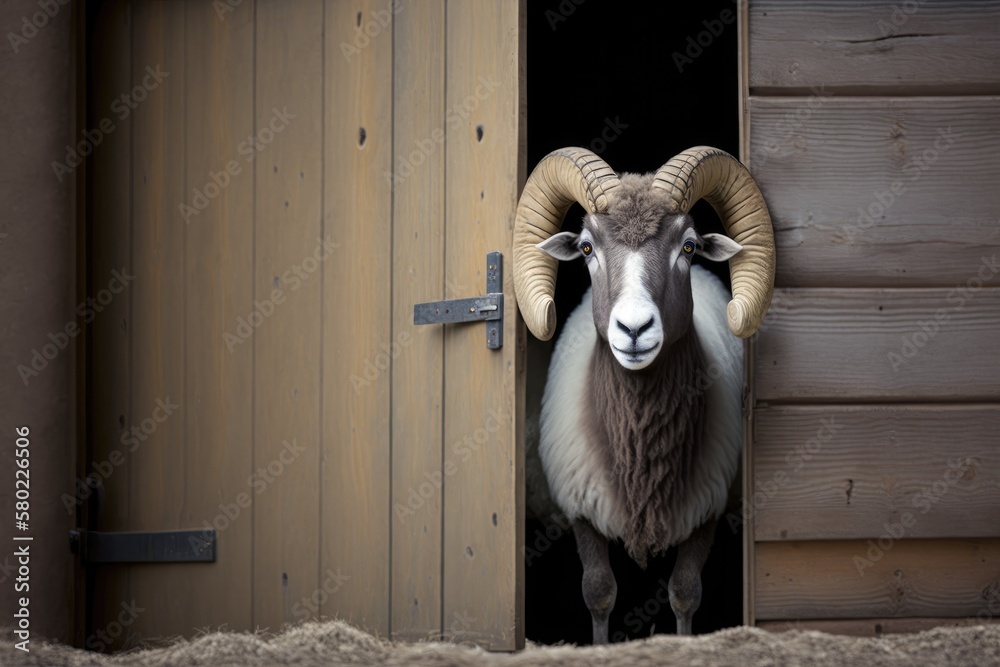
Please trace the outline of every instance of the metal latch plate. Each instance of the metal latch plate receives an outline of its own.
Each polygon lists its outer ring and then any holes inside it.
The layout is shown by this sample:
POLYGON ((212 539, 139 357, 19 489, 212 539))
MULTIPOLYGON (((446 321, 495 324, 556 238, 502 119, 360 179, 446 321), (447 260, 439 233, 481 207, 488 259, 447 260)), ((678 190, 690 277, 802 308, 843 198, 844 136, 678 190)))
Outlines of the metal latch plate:
POLYGON ((501 349, 503 341, 503 313, 504 305, 502 263, 502 253, 490 251, 487 255, 487 294, 483 296, 421 303, 414 306, 414 324, 418 325, 452 323, 477 322, 482 321, 487 323, 487 348, 492 349, 501 349))
POLYGON ((190 530, 151 532, 107 532, 75 530, 70 532, 71 552, 80 554, 82 561, 89 564, 121 563, 216 562, 216 530, 190 530))

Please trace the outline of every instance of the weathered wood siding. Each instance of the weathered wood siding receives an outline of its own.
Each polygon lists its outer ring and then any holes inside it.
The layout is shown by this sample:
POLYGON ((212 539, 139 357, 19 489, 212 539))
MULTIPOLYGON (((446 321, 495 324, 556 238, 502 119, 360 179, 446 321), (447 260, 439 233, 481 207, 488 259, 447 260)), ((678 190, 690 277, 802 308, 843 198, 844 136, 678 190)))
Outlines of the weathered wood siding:
POLYGON ((194 634, 200 628, 271 629, 311 618, 341 617, 382 636, 466 639, 497 650, 523 646, 523 453, 520 446, 523 336, 508 279, 503 350, 487 350, 484 326, 413 327, 414 303, 484 293, 487 251, 509 254, 513 214, 524 173, 524 7, 518 1, 314 0, 239 2, 163 2, 115 0, 101 3, 91 41, 94 68, 90 124, 108 115, 112 100, 147 80, 147 66, 169 72, 120 120, 91 158, 91 284, 96 291, 122 267, 136 277, 95 319, 91 327, 92 464, 114 461, 92 529, 145 531, 212 527, 219 532, 216 564, 105 566, 97 569, 91 627, 103 628, 132 600, 144 610, 114 642, 116 648, 140 638, 194 634), (176 406, 161 420, 157 401, 176 406), (134 426, 145 435, 131 447, 134 426))
MULTIPOLYGON (((0 510, 5 518, 0 536, 6 547, 0 557, 0 597, 11 628, 17 601, 25 591, 14 591, 19 564, 15 549, 26 544, 30 552, 30 650, 39 636, 65 642, 83 634, 82 626, 74 626, 74 565, 65 551, 67 532, 74 526, 72 491, 78 435, 76 403, 80 341, 85 332, 72 327, 83 292, 76 292, 78 261, 74 198, 81 170, 56 175, 51 163, 65 161, 66 145, 78 139, 75 111, 77 60, 72 37, 79 10, 65 3, 37 29, 30 21, 41 10, 35 0, 13 0, 0 4, 0 25, 5 26, 0 71, 3 86, 4 158, 0 165, 0 365, 4 371, 0 383, 0 461, 5 479, 0 487, 0 510), (29 530, 22 532, 15 528, 15 478, 18 429, 29 429, 29 530), (14 536, 32 536, 32 542, 12 542, 14 536), (68 491, 69 507, 59 496, 68 491)), ((11 630, 6 637, 19 642, 11 630)))
POLYGON ((767 323, 753 344, 754 411, 746 499, 742 517, 748 530, 749 619, 780 627, 802 620, 852 632, 874 632, 881 619, 910 619, 894 628, 924 628, 932 619, 1000 616, 1000 442, 997 438, 1000 391, 1000 200, 996 184, 1000 174, 1000 2, 847 3, 810 0, 792 2, 752 1, 744 8, 746 65, 744 155, 768 202, 777 235, 777 293, 767 323))

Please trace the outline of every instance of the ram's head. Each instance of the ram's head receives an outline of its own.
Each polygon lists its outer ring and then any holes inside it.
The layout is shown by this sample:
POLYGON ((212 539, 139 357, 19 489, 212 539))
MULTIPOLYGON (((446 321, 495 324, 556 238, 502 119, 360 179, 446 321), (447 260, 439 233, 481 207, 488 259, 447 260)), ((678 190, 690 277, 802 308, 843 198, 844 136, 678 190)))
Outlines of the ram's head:
POLYGON ((774 278, 774 243, 769 214, 760 191, 745 168, 728 153, 709 147, 696 147, 677 155, 652 175, 617 175, 605 162, 588 150, 568 148, 555 151, 542 160, 529 177, 518 205, 514 236, 514 284, 519 305, 529 330, 542 341, 552 337, 555 327, 554 291, 557 261, 584 256, 592 279, 595 326, 622 366, 635 371, 645 367, 690 328, 692 309, 690 262, 695 253, 717 261, 729 259, 733 294, 726 313, 730 329, 736 336, 749 337, 760 327, 770 302, 774 278), (729 236, 697 233, 688 213, 695 202, 703 198, 715 207, 729 236), (559 231, 565 214, 575 201, 588 211, 580 235, 559 231))

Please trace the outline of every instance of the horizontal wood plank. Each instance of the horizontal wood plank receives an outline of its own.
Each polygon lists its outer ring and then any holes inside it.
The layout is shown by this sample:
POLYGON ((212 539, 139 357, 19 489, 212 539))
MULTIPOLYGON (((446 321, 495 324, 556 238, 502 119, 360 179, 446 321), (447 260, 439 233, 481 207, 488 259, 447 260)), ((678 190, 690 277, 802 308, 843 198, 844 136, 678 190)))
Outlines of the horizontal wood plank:
POLYGON ((1000 537, 1000 459, 997 455, 997 434, 1000 430, 1000 405, 972 406, 957 405, 911 406, 874 405, 870 406, 771 406, 755 410, 754 493, 748 506, 755 514, 755 539, 762 540, 874 539, 902 531, 906 538, 977 537, 1000 537))
POLYGON ((1000 98, 840 98, 820 95, 794 98, 750 98, 750 165, 765 196, 774 222, 778 255, 776 282, 779 286, 948 286, 965 279, 981 258, 1000 247, 1000 188, 996 188, 996 176, 1000 171, 1000 98))
POLYGON ((979 540, 885 540, 881 543, 864 541, 766 542, 756 546, 756 618, 760 620, 886 617, 973 617, 1000 608, 1000 539, 979 540))
POLYGON ((762 629, 774 632, 782 632, 791 630, 818 631, 831 634, 874 637, 892 634, 904 634, 921 632, 941 627, 965 627, 993 623, 1000 623, 1000 616, 988 613, 981 616, 961 618, 886 618, 801 620, 787 621, 762 621, 756 625, 762 629))
POLYGON ((1000 398, 1000 355, 995 354, 1000 322, 1000 267, 986 264, 969 268, 969 280, 962 289, 790 289, 781 291, 781 310, 771 314, 757 340, 755 376, 757 401, 802 402, 922 401, 927 402, 994 400, 1000 398))
POLYGON ((750 52, 750 91, 806 87, 824 85, 839 91, 905 94, 940 92, 963 94, 1000 91, 1000 70, 995 66, 1000 59, 1000 1, 980 1, 928 0, 890 3, 883 0, 865 0, 847 3, 840 0, 754 0, 749 6, 750 52))

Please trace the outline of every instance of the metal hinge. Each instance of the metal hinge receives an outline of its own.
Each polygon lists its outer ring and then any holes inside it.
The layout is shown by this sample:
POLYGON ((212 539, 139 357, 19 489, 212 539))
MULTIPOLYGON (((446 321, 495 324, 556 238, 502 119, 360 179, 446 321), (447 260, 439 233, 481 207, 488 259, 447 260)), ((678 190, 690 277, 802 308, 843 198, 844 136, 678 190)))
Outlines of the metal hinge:
POLYGON ((486 296, 422 303, 414 305, 414 325, 473 322, 485 321, 487 325, 487 348, 492 349, 501 349, 503 341, 503 292, 502 257, 501 252, 489 252, 487 256, 486 296))
POLYGON ((104 532, 80 530, 71 530, 70 535, 70 549, 73 554, 78 554, 85 564, 122 563, 212 562, 216 561, 216 546, 217 536, 215 530, 190 530, 151 532, 104 532))

